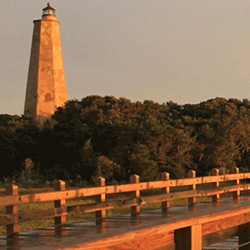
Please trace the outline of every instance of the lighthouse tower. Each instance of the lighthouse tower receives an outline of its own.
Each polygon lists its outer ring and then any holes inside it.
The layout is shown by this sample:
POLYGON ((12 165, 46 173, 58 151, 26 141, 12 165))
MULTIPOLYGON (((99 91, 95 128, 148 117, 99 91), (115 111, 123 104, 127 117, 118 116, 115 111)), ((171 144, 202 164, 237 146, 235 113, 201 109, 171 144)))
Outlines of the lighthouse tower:
POLYGON ((52 8, 50 2, 43 10, 42 20, 34 20, 34 26, 29 68, 25 103, 24 112, 24 116, 29 117, 41 124, 54 113, 58 106, 63 106, 67 100, 66 89, 63 65, 59 29, 59 21, 57 21, 54 8, 52 8))

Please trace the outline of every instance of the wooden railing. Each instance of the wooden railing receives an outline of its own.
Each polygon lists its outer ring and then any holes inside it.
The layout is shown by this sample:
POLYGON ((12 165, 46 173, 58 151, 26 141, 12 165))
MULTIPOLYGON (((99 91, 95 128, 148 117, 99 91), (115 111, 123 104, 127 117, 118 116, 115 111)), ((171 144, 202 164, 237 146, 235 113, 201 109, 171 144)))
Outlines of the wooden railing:
POLYGON ((10 185, 6 187, 6 196, 0 197, 0 206, 6 206, 6 214, 0 217, 0 225, 6 225, 7 233, 7 237, 9 234, 9 239, 8 244, 14 244, 16 239, 15 236, 19 231, 19 223, 40 219, 55 217, 55 226, 61 227, 59 225, 66 223, 66 216, 72 214, 76 214, 92 212, 96 212, 96 225, 103 226, 105 225, 106 210, 123 207, 131 207, 131 219, 136 218, 140 216, 140 206, 151 203, 157 203, 161 202, 161 208, 163 213, 168 212, 170 208, 170 201, 182 198, 188 198, 188 203, 191 207, 195 207, 196 197, 204 197, 211 196, 213 202, 219 202, 220 194, 231 193, 235 199, 238 199, 241 191, 250 189, 250 184, 240 184, 240 180, 246 179, 250 179, 250 173, 240 173, 237 167, 232 174, 219 175, 219 169, 214 169, 211 176, 196 177, 196 172, 192 170, 188 172, 188 178, 182 179, 170 179, 168 173, 161 173, 161 180, 146 182, 140 182, 138 174, 130 177, 130 184, 115 185, 109 186, 105 186, 105 179, 100 177, 96 180, 96 187, 74 189, 70 190, 65 190, 65 182, 60 180, 55 183, 53 192, 18 195, 18 186, 14 185, 10 185), (40 202, 46 202, 48 201, 54 201, 54 208, 40 211, 18 213, 18 207, 20 204, 40 202), (66 199, 70 199, 86 197, 95 196, 96 203, 70 206, 66 206, 66 199), (115 200, 106 200, 106 195, 111 194, 120 194, 125 192, 131 194, 130 198, 115 200), (160 194, 151 196, 141 196, 139 191, 148 190, 154 190, 160 188, 160 194), (170 188, 187 186, 189 190, 174 192, 170 192, 170 188), (212 188, 208 189, 197 189, 197 185, 202 184, 208 184, 212 182, 212 188), (231 181, 232 185, 226 186, 220 186, 220 183, 231 181))

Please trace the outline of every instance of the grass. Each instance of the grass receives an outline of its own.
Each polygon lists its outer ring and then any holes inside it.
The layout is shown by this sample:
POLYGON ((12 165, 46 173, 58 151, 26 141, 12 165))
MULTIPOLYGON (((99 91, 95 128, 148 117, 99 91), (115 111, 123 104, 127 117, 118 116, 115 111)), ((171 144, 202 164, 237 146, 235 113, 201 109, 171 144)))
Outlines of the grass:
MULTIPOLYGON (((45 219, 32 221, 19 224, 19 228, 20 232, 43 227, 54 226, 54 218, 45 219)), ((54 202, 52 201, 50 202, 33 203, 27 204, 23 204, 19 205, 19 212, 32 211, 38 211, 47 209, 54 208, 54 202)), ((74 222, 84 221, 96 218, 94 212, 92 213, 87 213, 71 215, 67 215, 67 223, 74 222)), ((66 206, 70 206, 77 205, 94 203, 95 202, 94 198, 81 198, 79 199, 74 199, 66 200, 66 206)), ((125 207, 123 208, 119 208, 106 210, 106 217, 122 215, 130 212, 130 207, 125 207)), ((22 195, 22 194, 35 193, 53 191, 52 187, 50 188, 30 189, 19 189, 19 194, 22 195)), ((141 211, 144 211, 158 209, 161 207, 161 203, 154 203, 141 206, 141 211)), ((107 195, 107 200, 115 200, 129 198, 129 193, 120 194, 107 195)), ((181 199, 170 201, 170 206, 175 206, 187 204, 188 200, 187 198, 181 199)), ((151 190, 140 191, 142 196, 156 195, 160 193, 160 189, 151 191, 151 190)), ((212 197, 198 197, 196 202, 203 202, 210 201, 212 197)), ((207 189, 211 188, 211 185, 207 184, 197 185, 197 189, 207 189)), ((173 187, 175 188, 171 188, 171 192, 175 192, 187 190, 187 187, 181 187, 177 188, 173 187)), ((0 235, 6 234, 6 225, 0 227, 0 235)), ((5 207, 0 207, 0 215, 5 215, 5 207)), ((4 189, 0 189, 0 196, 4 195, 5 191, 4 189)), ((230 196, 231 195, 225 194, 220 196, 223 198, 230 196)), ((223 183, 222 187, 230 184, 228 183, 223 183)))

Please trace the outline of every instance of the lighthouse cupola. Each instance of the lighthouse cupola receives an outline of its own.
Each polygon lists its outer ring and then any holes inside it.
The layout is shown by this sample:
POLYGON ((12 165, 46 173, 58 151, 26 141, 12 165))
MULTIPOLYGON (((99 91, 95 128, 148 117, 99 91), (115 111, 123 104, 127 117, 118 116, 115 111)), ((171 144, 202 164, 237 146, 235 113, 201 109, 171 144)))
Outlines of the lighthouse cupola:
POLYGON ((53 7, 52 8, 50 3, 51 2, 47 3, 47 7, 43 9, 43 12, 42 19, 46 19, 49 20, 47 19, 55 20, 56 18, 55 13, 55 9, 53 7))

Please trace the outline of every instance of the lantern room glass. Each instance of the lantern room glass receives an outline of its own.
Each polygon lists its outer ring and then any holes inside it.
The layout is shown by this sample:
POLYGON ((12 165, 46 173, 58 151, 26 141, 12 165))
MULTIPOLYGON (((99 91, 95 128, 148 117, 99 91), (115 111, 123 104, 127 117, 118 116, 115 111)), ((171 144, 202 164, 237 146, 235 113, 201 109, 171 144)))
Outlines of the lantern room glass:
POLYGON ((43 10, 43 15, 55 15, 55 10, 49 9, 45 10, 43 10))

